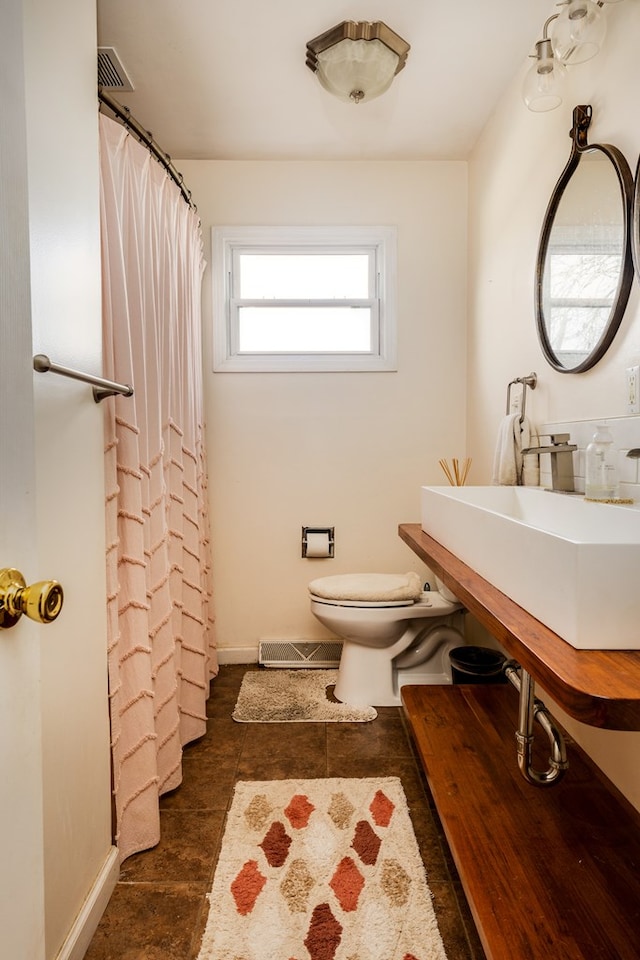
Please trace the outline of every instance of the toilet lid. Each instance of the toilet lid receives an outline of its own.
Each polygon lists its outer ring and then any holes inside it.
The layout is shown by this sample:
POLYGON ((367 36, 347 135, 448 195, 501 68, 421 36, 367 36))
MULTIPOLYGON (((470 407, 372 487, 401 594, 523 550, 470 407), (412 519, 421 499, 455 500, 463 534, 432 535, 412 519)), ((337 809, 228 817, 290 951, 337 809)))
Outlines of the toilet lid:
POLYGON ((421 596, 422 590, 421 580, 417 573, 411 572, 406 574, 350 574, 325 577, 314 580, 309 584, 309 592, 318 599, 348 605, 375 605, 382 606, 411 604, 421 596))

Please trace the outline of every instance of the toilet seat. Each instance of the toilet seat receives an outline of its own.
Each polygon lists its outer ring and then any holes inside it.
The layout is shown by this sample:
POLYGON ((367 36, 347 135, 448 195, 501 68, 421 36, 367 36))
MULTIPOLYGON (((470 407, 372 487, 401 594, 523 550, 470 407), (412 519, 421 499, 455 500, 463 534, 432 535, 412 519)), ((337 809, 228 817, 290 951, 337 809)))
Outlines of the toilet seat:
POLYGON ((321 597, 310 592, 310 600, 332 606, 367 608, 378 608, 399 607, 412 606, 417 602, 412 599, 390 601, 370 601, 348 600, 334 600, 321 597))

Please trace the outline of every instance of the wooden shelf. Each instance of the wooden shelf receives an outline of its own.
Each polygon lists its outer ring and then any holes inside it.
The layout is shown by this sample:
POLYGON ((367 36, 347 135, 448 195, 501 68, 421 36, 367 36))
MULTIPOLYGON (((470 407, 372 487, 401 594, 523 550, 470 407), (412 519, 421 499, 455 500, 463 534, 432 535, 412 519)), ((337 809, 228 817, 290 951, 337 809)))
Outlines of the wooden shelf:
MULTIPOLYGON (((403 706, 488 960, 597 960, 638 960, 640 950, 640 815, 617 791, 576 744, 570 744, 570 766, 562 781, 546 789, 528 784, 517 770, 515 736, 518 716, 518 695, 511 685, 409 686, 402 687, 403 706)), ((549 747, 545 734, 535 735, 540 747, 549 747)), ((544 752, 537 763, 539 769, 547 768, 544 752)))
POLYGON ((484 579, 438 542, 423 532, 419 523, 399 525, 399 536, 429 567, 500 644, 545 690, 570 716, 592 726, 621 730, 640 730, 640 651, 594 650, 577 650, 484 579))

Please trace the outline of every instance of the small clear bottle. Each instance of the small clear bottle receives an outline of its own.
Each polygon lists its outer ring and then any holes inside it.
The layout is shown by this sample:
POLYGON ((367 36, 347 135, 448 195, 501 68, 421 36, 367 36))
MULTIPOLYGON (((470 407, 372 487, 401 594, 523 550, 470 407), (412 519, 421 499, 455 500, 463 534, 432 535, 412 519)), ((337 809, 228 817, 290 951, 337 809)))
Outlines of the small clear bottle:
POLYGON ((585 497, 592 500, 616 500, 619 496, 618 478, 616 460, 616 451, 613 446, 613 438, 609 429, 606 425, 598 425, 592 440, 586 448, 585 497))

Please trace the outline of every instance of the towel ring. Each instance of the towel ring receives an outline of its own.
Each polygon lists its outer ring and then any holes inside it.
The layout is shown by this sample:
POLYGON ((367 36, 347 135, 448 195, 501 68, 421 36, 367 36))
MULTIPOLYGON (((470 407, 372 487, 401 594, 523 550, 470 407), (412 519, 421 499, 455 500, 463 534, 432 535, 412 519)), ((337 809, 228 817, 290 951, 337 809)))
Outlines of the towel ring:
POLYGON ((526 390, 527 386, 534 390, 537 384, 537 374, 533 372, 527 376, 512 380, 508 385, 507 392, 506 410, 507 416, 510 412, 511 404, 510 393, 511 395, 511 387, 515 384, 522 384, 522 401, 519 421, 521 424, 524 420, 526 407, 526 390))

